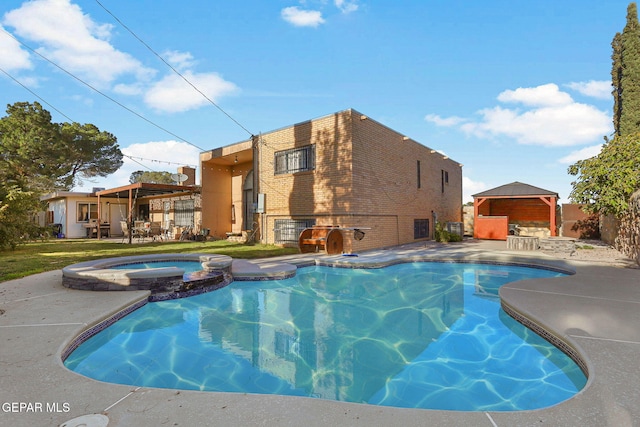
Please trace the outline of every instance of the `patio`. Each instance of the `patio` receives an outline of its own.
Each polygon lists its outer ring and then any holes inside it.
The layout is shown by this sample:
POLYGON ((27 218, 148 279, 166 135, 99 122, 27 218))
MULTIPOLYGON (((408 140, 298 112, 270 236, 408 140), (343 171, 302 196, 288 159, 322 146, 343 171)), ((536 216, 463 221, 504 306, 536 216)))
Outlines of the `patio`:
MULTIPOLYGON (((0 424, 17 426, 59 425, 78 417, 90 414, 105 414, 110 426, 211 425, 447 425, 504 426, 541 424, 575 426, 633 426, 640 417, 637 397, 640 393, 640 373, 637 368, 637 355, 640 348, 640 270, 584 261, 563 260, 537 252, 506 251, 505 242, 469 241, 450 245, 421 244, 361 253, 359 257, 349 258, 305 254, 280 257, 277 261, 301 265, 313 263, 317 257, 325 263, 340 262, 380 263, 395 259, 506 262, 563 266, 576 271, 575 275, 549 280, 535 279, 505 285, 500 292, 503 301, 521 314, 571 343, 585 359, 590 375, 586 388, 570 400, 546 409, 521 412, 451 412, 383 407, 286 396, 199 392, 135 387, 97 382, 69 371, 62 365, 61 354, 76 335, 98 322, 147 298, 149 292, 92 292, 67 289, 61 285, 61 271, 54 271, 0 284, 0 329, 2 333, 1 357, 4 375, 0 381, 0 424)), ((253 261, 240 268, 254 270, 274 259, 253 261)))

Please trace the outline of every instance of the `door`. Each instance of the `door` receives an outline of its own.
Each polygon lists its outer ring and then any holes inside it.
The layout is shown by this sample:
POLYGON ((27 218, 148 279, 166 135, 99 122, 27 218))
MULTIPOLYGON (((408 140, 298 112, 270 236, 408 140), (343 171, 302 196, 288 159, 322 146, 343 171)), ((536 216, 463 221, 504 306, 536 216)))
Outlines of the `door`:
POLYGON ((121 226, 121 221, 126 221, 128 212, 127 211, 127 204, 110 203, 109 206, 110 236, 118 235, 122 235, 123 233, 121 226))

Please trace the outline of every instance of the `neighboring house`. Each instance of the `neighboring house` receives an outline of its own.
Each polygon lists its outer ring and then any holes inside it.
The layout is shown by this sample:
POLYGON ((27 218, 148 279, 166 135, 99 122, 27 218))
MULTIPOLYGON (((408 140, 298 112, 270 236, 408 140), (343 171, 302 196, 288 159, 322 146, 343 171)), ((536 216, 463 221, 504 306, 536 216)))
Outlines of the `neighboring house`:
POLYGON ((123 235, 121 221, 127 221, 131 210, 131 220, 138 220, 161 223, 164 229, 172 228, 172 232, 178 233, 183 228, 189 226, 198 227, 201 221, 200 212, 200 187, 195 185, 195 168, 179 167, 179 172, 187 176, 187 180, 181 185, 138 183, 111 189, 96 188, 92 193, 66 192, 56 192, 40 198, 48 204, 44 225, 55 225, 66 238, 80 238, 89 236, 88 230, 95 229, 91 224, 100 223, 104 234, 118 236, 123 235))
MULTIPOLYGON (((71 238, 77 238, 86 237, 87 231, 86 225, 92 221, 98 221, 98 201, 94 193, 68 192, 55 192, 42 197, 41 200, 47 202, 48 205, 45 217, 45 225, 49 226, 55 224, 64 237, 71 238)), ((107 206, 105 202, 102 206, 101 212, 107 213, 107 206)))
POLYGON ((253 233, 264 243, 295 245, 302 230, 313 225, 337 225, 343 227, 362 228, 367 236, 358 242, 345 232, 345 252, 402 244, 432 238, 435 220, 443 222, 462 222, 462 165, 435 150, 426 147, 354 110, 350 109, 260 135, 239 143, 205 152, 200 155, 202 186, 202 226, 210 229, 213 235, 224 238, 230 234, 253 233))

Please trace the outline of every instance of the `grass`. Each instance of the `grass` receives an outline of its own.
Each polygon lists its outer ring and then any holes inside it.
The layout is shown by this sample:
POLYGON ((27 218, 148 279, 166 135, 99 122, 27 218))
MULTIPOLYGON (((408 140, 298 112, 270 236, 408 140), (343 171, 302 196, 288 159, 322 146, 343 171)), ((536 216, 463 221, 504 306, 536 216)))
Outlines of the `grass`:
POLYGON ((595 249, 594 246, 589 245, 585 244, 586 245, 576 245, 577 250, 578 249, 582 249, 587 250, 595 249))
POLYGON ((113 257, 137 255, 171 253, 199 253, 228 255, 234 258, 263 258, 294 253, 298 251, 294 248, 284 248, 272 245, 263 245, 259 244, 251 245, 229 242, 223 240, 203 242, 160 242, 138 243, 130 245, 111 240, 79 239, 65 239, 29 243, 19 246, 13 251, 9 250, 0 252, 0 282, 11 280, 43 272, 60 269, 68 265, 90 260, 113 257))

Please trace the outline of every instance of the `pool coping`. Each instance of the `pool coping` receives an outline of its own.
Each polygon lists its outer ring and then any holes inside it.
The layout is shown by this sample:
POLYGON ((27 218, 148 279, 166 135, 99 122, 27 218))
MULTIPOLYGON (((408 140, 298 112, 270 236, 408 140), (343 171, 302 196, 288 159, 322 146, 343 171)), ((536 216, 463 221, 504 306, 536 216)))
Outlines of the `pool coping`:
MULTIPOLYGON (((104 413, 109 417, 110 425, 157 425, 171 421, 181 424, 202 425, 214 419, 221 425, 241 424, 246 425, 369 425, 392 424, 417 425, 477 425, 498 426, 549 423, 553 425, 632 425, 640 416, 635 400, 640 393, 640 375, 637 371, 637 352, 640 348, 640 290, 631 284, 640 282, 640 271, 616 267, 594 266, 584 263, 567 262, 534 254, 513 253, 452 245, 446 248, 429 248, 382 250, 360 255, 355 262, 371 259, 370 266, 397 256, 407 259, 504 263, 508 261, 533 263, 556 268, 560 265, 575 270, 575 274, 555 279, 536 279, 510 283, 500 288, 501 299, 527 318, 542 324, 576 346, 585 357, 590 374, 587 386, 575 397, 552 407, 533 411, 507 412, 460 412, 393 408, 287 396, 255 395, 167 390, 102 383, 70 372, 62 365, 61 356, 75 336, 115 313, 148 298, 148 292, 88 292, 63 288, 60 283, 61 271, 52 272, 0 284, 0 308, 6 310, 0 317, 0 328, 3 332, 2 360, 6 368, 0 388, 1 402, 67 402, 71 408, 66 412, 0 412, 0 424, 25 425, 58 425, 77 416, 94 413, 104 413)), ((316 261, 333 262, 326 256, 291 256, 272 260, 255 260, 256 264, 279 262, 302 266, 316 261)))

